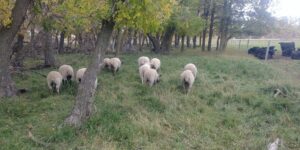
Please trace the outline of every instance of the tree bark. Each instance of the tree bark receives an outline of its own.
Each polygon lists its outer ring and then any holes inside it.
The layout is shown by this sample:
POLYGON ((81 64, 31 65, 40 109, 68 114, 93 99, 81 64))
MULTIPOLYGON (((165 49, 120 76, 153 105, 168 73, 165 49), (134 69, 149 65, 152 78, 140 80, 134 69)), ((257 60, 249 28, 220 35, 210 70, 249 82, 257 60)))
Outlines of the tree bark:
POLYGON ((205 26, 202 33, 202 51, 205 51, 206 45, 206 41, 207 29, 208 19, 209 11, 209 7, 208 0, 205 0, 204 9, 203 17, 205 21, 205 26))
POLYGON ((165 53, 169 53, 172 45, 172 39, 176 29, 175 26, 171 25, 169 25, 166 29, 166 30, 163 37, 161 47, 161 51, 165 53))
POLYGON ((181 38, 181 52, 185 51, 184 50, 184 45, 185 41, 184 43, 185 39, 185 35, 182 35, 181 38))
POLYGON ((12 80, 11 75, 9 71, 9 66, 10 62, 9 55, 11 54, 11 50, 10 48, 14 38, 19 30, 25 19, 26 12, 33 3, 33 0, 17 0, 14 7, 12 10, 12 24, 8 27, 1 27, 0 30, 0 53, 1 51, 0 60, 0 97, 8 97, 15 96, 17 92, 14 81, 12 80))
POLYGON ((179 46, 180 38, 178 34, 175 34, 175 48, 178 48, 179 46))
POLYGON ((202 35, 200 35, 199 38, 199 47, 202 47, 202 35))
POLYGON ((186 40, 186 44, 188 48, 192 47, 190 45, 190 36, 187 36, 186 40))
POLYGON ((149 39, 150 39, 151 42, 153 46, 153 50, 156 54, 157 53, 161 51, 161 46, 159 41, 160 40, 156 38, 159 38, 157 36, 155 37, 150 34, 147 34, 149 39))
POLYGON ((52 36, 50 32, 48 31, 43 31, 44 37, 43 35, 44 39, 44 67, 53 67, 55 66, 55 62, 54 51, 52 45, 52 36))
POLYGON ((127 30, 125 29, 123 33, 122 30, 123 29, 119 29, 117 40, 115 56, 118 56, 120 51, 121 51, 123 44, 124 38, 127 34, 127 30))
POLYGON ((94 52, 93 58, 88 67, 82 80, 81 84, 79 84, 78 93, 76 97, 76 101, 70 116, 69 116, 65 119, 65 123, 77 127, 81 126, 91 115, 93 111, 94 93, 95 95, 96 89, 95 83, 97 76, 98 72, 102 71, 100 66, 98 65, 102 63, 102 55, 109 45, 109 40, 112 34, 114 26, 114 22, 105 20, 102 23, 102 27, 98 35, 97 43, 96 44, 96 48, 94 52))
POLYGON ((23 61, 25 56, 24 47, 24 35, 20 34, 19 33, 17 40, 18 41, 14 44, 12 49, 13 51, 11 55, 11 59, 13 55, 15 56, 13 60, 12 61, 13 67, 18 68, 23 67, 23 61))
POLYGON ((209 32, 208 47, 208 51, 211 51, 212 44, 213 32, 214 23, 215 15, 215 7, 214 0, 211 0, 211 4, 209 5, 211 5, 210 14, 210 23, 209 32))
POLYGON ((221 18, 220 29, 220 44, 219 48, 222 52, 223 51, 226 49, 228 40, 229 39, 228 35, 229 31, 229 26, 231 23, 231 8, 232 2, 229 0, 224 0, 223 10, 221 18))
POLYGON ((62 31, 60 34, 60 38, 59 43, 58 51, 61 55, 64 51, 64 43, 65 35, 65 31, 62 31))
POLYGON ((197 46, 197 36, 194 36, 193 39, 193 48, 195 49, 197 46))

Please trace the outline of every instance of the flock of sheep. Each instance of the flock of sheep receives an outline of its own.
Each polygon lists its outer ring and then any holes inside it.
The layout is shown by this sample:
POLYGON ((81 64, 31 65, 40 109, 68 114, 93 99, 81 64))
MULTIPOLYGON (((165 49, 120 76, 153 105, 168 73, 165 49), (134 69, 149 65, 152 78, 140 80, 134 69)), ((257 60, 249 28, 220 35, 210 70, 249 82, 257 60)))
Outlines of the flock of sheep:
MULTIPOLYGON (((87 68, 83 68, 79 69, 76 73, 76 79, 75 77, 73 68, 69 65, 63 65, 59 67, 58 71, 51 71, 47 76, 47 82, 49 89, 58 93, 63 82, 69 82, 75 79, 77 83, 80 83, 82 79, 87 68)), ((147 84, 151 87, 160 81, 160 75, 159 73, 161 65, 161 61, 157 58, 154 58, 150 60, 149 57, 143 56, 138 58, 139 73, 141 80, 142 84, 146 83, 147 84)), ((180 76, 181 82, 185 92, 188 93, 192 87, 196 77, 197 73, 197 69, 195 65, 191 63, 185 65, 184 70, 181 74, 180 76)), ((117 71, 118 72, 120 68, 122 63, 120 59, 115 57, 116 58, 107 58, 103 59, 103 63, 102 63, 105 68, 111 71, 112 71, 113 75, 115 75, 117 71)), ((97 86, 97 80, 96 78, 95 85, 95 89, 97 86)))

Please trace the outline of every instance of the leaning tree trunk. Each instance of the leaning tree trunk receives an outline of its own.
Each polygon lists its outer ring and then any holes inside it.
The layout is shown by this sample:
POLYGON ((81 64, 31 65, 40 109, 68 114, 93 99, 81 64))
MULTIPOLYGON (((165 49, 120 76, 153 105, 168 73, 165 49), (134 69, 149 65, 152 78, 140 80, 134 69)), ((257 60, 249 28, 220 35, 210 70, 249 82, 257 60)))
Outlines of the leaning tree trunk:
POLYGON ((25 19, 25 16, 28 9, 33 3, 33 0, 17 0, 14 7, 12 10, 12 24, 8 27, 4 27, 0 28, 0 54, 1 52, 0 59, 0 97, 8 97, 15 96, 17 91, 15 85, 14 81, 12 80, 11 75, 9 71, 9 67, 10 61, 9 56, 11 53, 11 47, 10 47, 12 43, 14 38, 19 30, 25 19))
POLYGON ((114 23, 109 21, 103 21, 101 30, 98 35, 97 43, 96 44, 96 48, 94 52, 93 58, 89 65, 81 83, 80 85, 79 83, 78 93, 76 97, 76 100, 75 105, 72 111, 71 115, 66 118, 65 122, 70 125, 77 126, 81 126, 83 122, 87 120, 91 115, 93 111, 93 109, 94 95, 96 91, 95 82, 97 77, 97 73, 102 70, 100 68, 100 64, 102 61, 102 56, 104 52, 109 45, 110 40, 109 42, 110 37, 112 34, 114 26, 114 23))
POLYGON ((44 41, 45 39, 44 44, 44 67, 53 67, 55 66, 55 62, 54 51, 52 47, 52 36, 50 32, 48 31, 47 30, 44 34, 44 41))

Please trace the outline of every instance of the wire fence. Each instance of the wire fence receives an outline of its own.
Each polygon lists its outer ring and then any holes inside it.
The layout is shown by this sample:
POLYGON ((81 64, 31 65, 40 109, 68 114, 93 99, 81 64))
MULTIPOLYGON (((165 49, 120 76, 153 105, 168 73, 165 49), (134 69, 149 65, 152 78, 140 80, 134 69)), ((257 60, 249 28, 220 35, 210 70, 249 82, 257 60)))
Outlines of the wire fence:
POLYGON ((285 40, 281 39, 230 39, 228 43, 228 48, 244 51, 246 51, 251 48, 254 47, 268 47, 268 46, 270 42, 270 46, 276 46, 274 47, 278 50, 281 50, 280 44, 278 43, 283 42, 295 42, 296 46, 296 48, 300 47, 300 39, 285 40))

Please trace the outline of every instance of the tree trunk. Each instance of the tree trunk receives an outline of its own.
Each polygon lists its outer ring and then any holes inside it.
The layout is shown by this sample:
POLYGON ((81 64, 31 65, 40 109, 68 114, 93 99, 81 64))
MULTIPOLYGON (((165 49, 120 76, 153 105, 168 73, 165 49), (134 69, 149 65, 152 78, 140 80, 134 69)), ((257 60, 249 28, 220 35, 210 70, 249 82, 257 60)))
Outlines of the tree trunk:
POLYGON ((193 48, 195 49, 197 46, 197 36, 194 36, 193 39, 193 48))
POLYGON ((159 38, 157 36, 155 37, 150 34, 147 34, 149 39, 150 39, 151 42, 153 46, 153 50, 156 54, 157 53, 161 51, 161 46, 159 41, 160 40, 156 38, 159 38))
POLYGON ((179 46, 180 38, 178 34, 175 34, 175 48, 178 48, 179 46))
POLYGON ((181 52, 185 51, 184 50, 184 45, 185 41, 184 43, 185 39, 185 35, 182 35, 181 38, 181 52))
POLYGON ((64 43, 65 35, 65 31, 62 31, 60 35, 59 46, 58 51, 60 54, 64 52, 64 43))
POLYGON ((199 40, 199 47, 202 47, 202 35, 200 35, 199 40))
POLYGON ((17 91, 15 85, 14 81, 12 80, 11 75, 9 71, 9 66, 10 62, 9 55, 11 54, 11 50, 10 47, 12 43, 14 38, 19 30, 25 19, 25 16, 28 9, 33 3, 33 0, 17 0, 14 7, 12 10, 12 17, 11 15, 12 20, 12 24, 8 27, 4 27, 0 28, 0 54, 1 52, 0 59, 0 97, 8 97, 15 96, 17 91))
POLYGON ((73 126, 77 127, 82 125, 91 115, 93 111, 94 93, 95 95, 96 89, 95 83, 97 76, 98 72, 102 71, 100 66, 98 65, 102 63, 102 55, 109 45, 109 40, 112 34, 114 26, 114 22, 104 20, 102 23, 102 27, 101 30, 98 35, 96 46, 93 57, 89 65, 81 83, 80 85, 79 83, 78 93, 76 97, 76 101, 72 111, 70 115, 65 120, 66 123, 73 126))
POLYGON ((224 0, 223 11, 221 18, 220 29, 220 44, 219 48, 222 52, 223 51, 226 49, 228 40, 229 39, 228 35, 229 31, 229 26, 231 23, 231 5, 232 5, 231 1, 228 0, 224 0))
POLYGON ((161 50, 166 53, 169 53, 172 45, 172 39, 176 29, 175 26, 171 25, 169 25, 166 29, 165 33, 163 37, 161 46, 161 50))
POLYGON ((210 15, 210 23, 209 32, 208 47, 208 51, 211 51, 212 44, 213 32, 214 22, 215 8, 214 0, 211 0, 211 4, 210 15))
POLYGON ((24 47, 24 35, 20 34, 19 33, 17 40, 17 41, 13 46, 12 50, 13 50, 11 57, 11 59, 13 55, 15 56, 13 60, 12 61, 13 66, 16 68, 24 67, 23 66, 23 61, 25 56, 24 47))
POLYGON ((189 49, 190 47, 190 36, 187 36, 186 40, 186 44, 189 49))
POLYGON ((52 47, 52 36, 50 32, 49 31, 45 31, 44 36, 45 40, 44 38, 45 42, 44 40, 44 66, 47 67, 53 67, 55 66, 55 62, 54 51, 52 47))
POLYGON ((216 50, 219 50, 220 42, 220 36, 218 36, 217 41, 216 45, 217 43, 216 50))
POLYGON ((202 33, 202 51, 205 51, 206 45, 206 41, 207 29, 208 19, 209 11, 209 7, 208 0, 205 0, 204 9, 203 17, 205 21, 205 25, 204 29, 202 33))
POLYGON ((125 29, 123 33, 121 28, 118 33, 116 50, 115 55, 118 56, 120 51, 121 51, 123 44, 124 38, 127 34, 127 30, 125 29))

